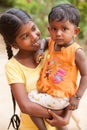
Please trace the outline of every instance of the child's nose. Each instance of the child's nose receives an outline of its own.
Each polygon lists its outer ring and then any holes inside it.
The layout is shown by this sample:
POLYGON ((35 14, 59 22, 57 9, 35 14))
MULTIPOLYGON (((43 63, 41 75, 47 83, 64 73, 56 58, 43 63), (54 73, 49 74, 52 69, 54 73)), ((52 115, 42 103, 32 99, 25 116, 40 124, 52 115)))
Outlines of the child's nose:
POLYGON ((62 31, 60 30, 59 31, 58 29, 57 34, 59 37, 62 33, 62 31))

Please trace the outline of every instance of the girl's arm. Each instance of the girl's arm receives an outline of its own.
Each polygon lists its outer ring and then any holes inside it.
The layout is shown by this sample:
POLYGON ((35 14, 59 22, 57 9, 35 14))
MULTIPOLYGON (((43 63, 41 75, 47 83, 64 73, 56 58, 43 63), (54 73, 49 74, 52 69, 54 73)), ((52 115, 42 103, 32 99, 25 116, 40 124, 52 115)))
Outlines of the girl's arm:
POLYGON ((37 117, 50 118, 50 114, 49 114, 47 109, 43 107, 42 107, 39 105, 30 101, 28 97, 23 83, 15 83, 10 85, 12 90, 13 96, 14 94, 14 97, 18 104, 20 109, 22 112, 31 116, 37 117))
POLYGON ((66 115, 63 117, 56 115, 54 112, 50 111, 52 112, 47 111, 49 110, 35 103, 30 101, 28 97, 25 89, 24 84, 20 83, 16 83, 14 84, 9 85, 11 86, 12 92, 20 108, 21 112, 22 112, 29 115, 29 116, 40 117, 45 118, 50 125, 55 126, 63 126, 68 124, 68 119, 65 119, 69 116, 68 115, 66 112, 67 116, 66 115))

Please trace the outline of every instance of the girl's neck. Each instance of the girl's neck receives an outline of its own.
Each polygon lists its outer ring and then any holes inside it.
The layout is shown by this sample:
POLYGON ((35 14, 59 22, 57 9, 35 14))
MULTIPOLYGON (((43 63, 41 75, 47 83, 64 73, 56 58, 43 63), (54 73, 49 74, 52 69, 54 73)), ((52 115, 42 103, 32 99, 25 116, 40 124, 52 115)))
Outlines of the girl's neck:
POLYGON ((23 65, 30 68, 35 68, 37 65, 35 61, 35 55, 34 57, 35 53, 36 52, 23 52, 19 51, 15 56, 16 60, 23 65))

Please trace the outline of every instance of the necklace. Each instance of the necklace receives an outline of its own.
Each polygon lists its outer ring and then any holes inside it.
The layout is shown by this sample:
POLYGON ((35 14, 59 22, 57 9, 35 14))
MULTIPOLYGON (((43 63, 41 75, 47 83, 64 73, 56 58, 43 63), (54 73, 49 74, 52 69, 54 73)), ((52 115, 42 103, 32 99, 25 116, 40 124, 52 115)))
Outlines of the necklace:
POLYGON ((61 45, 56 44, 58 43, 54 43, 54 50, 57 51, 61 51, 61 48, 65 48, 71 45, 74 41, 74 40, 69 41, 71 42, 61 45))

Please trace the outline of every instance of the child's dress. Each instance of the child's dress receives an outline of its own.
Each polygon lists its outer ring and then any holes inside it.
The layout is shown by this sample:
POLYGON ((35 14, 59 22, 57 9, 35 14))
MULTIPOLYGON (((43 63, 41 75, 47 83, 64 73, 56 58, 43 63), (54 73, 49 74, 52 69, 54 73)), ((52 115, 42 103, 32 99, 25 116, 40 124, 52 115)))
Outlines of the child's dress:
POLYGON ((74 42, 70 46, 64 47, 61 48, 61 51, 55 51, 54 48, 54 43, 51 38, 49 42, 48 53, 46 59, 45 64, 42 70, 41 69, 40 77, 37 83, 38 93, 37 91, 33 92, 35 91, 32 92, 28 95, 31 100, 39 104, 48 108, 55 109, 62 109, 69 105, 69 98, 73 96, 76 92, 77 88, 77 81, 78 73, 78 69, 75 62, 75 54, 77 49, 81 48, 78 44, 74 42))

